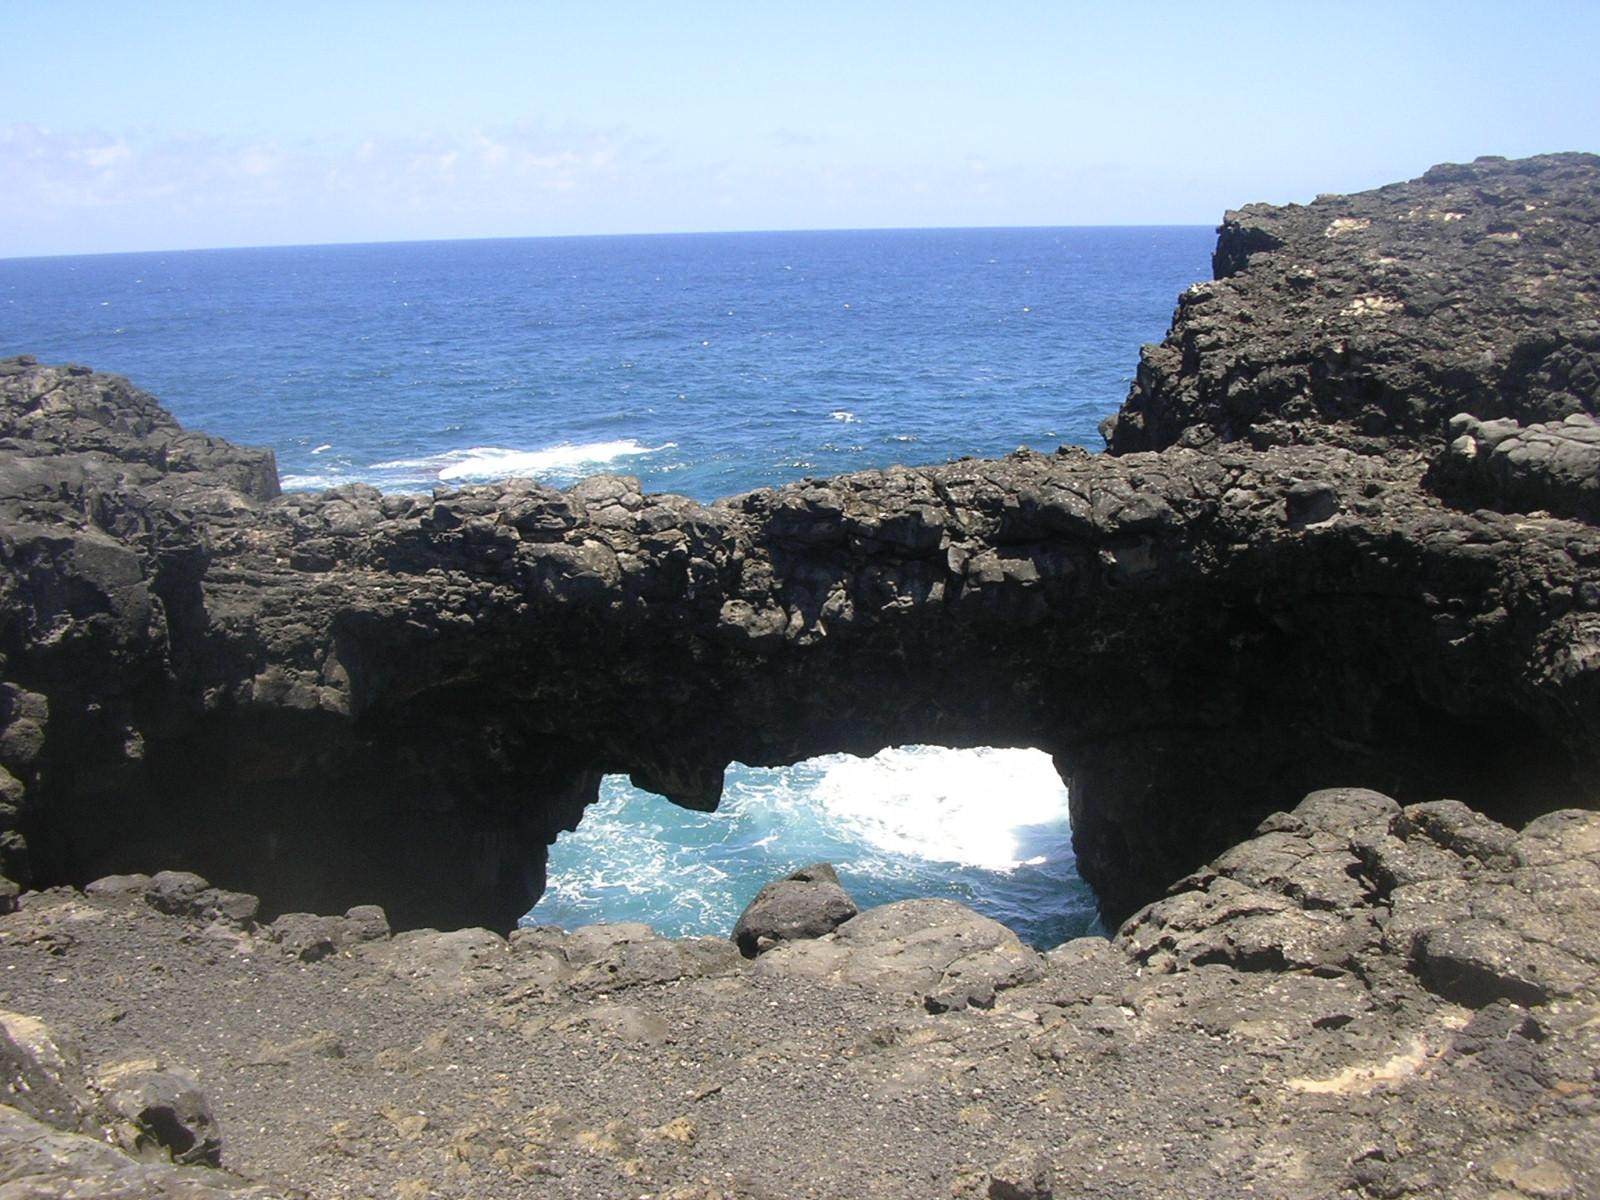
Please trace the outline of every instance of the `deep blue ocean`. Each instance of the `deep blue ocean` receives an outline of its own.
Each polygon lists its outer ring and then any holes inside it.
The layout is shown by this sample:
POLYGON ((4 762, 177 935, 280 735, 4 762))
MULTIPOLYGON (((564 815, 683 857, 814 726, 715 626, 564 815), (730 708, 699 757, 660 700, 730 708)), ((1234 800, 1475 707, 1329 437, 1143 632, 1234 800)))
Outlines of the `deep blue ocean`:
MULTIPOLYGON (((1179 290, 1209 275, 1209 227, 784 233, 512 240, 258 249, 0 260, 0 356, 22 353, 123 373, 160 398, 186 425, 275 450, 286 490, 361 480, 403 492, 526 473, 560 485, 601 469, 637 475, 647 489, 711 498, 810 476, 1071 443, 1099 448, 1098 423, 1122 402, 1142 344, 1163 336, 1179 290)), ((760 883, 799 865, 828 858, 861 904, 932 894, 961 899, 1047 946, 1095 927, 1094 903, 1072 866, 1065 792, 1043 754, 902 746, 865 760, 836 755, 780 770, 732 767, 719 813, 687 813, 612 777, 578 829, 552 848, 549 889, 530 919, 568 925, 597 920, 646 920, 668 933, 725 933, 760 883)))

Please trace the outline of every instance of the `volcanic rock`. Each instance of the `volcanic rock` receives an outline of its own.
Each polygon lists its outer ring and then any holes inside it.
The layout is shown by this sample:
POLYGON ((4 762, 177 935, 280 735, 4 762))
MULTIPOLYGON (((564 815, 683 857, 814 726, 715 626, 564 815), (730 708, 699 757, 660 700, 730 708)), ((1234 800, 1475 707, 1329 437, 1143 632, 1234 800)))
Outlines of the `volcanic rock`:
POLYGON ((816 864, 764 885, 738 918, 731 936, 745 957, 750 958, 782 942, 821 937, 856 915, 859 910, 847 892, 840 886, 836 872, 830 864, 816 864))
MULTIPOLYGON (((155 1050, 204 1071, 210 1109, 228 1124, 228 1166, 281 1194, 285 1178, 315 1194, 514 1196, 765 1196, 882 1197, 1046 1195, 1171 1198, 1214 1194, 1222 1171, 1231 1190, 1302 1200, 1368 1195, 1590 1195, 1600 1188, 1600 1130, 1593 1118, 1600 1059, 1600 813, 1564 809, 1513 830, 1453 801, 1402 804, 1373 790, 1336 787, 1307 796, 1136 914, 1111 938, 1082 938, 1041 956, 1019 950, 1001 928, 949 901, 914 901, 867 910, 820 938, 787 943, 747 961, 727 938, 666 939, 639 925, 407 933, 361 942, 308 965, 277 952, 263 929, 241 930, 237 949, 207 940, 203 913, 165 913, 107 890, 29 892, 19 911, 0 917, 0 976, 11 1004, 59 1029, 82 1029, 94 1076, 155 1050), (1021 971, 995 975, 991 1007, 926 1004, 936 983, 971 984, 1009 955, 1021 971)), ((0 1182, 25 1179, 40 1194, 204 1195, 239 1182, 212 1168, 155 1186, 147 1165, 80 1134, 62 1135, 0 1100, 0 1182)))
POLYGON ((134 1155, 149 1158, 153 1153, 176 1164, 218 1166, 221 1161, 222 1139, 208 1101, 193 1073, 177 1068, 163 1067, 152 1061, 136 1061, 115 1065, 94 1080, 107 1110, 120 1120, 119 1141, 134 1155))
POLYGON ((0 870, 0 893, 174 864, 261 899, 267 916, 380 902, 397 927, 481 925, 508 931, 541 893, 546 845, 577 821, 609 771, 696 808, 715 805, 729 761, 766 765, 907 743, 1032 745, 1052 754, 1069 786, 1078 865, 1114 922, 1244 835, 1284 796, 1343 780, 1418 802, 1447 796, 1511 821, 1600 798, 1600 530, 1592 525, 1597 158, 1559 155, 1447 167, 1373 193, 1231 214, 1218 237, 1217 279, 1185 293, 1166 342, 1148 351, 1103 456, 1077 451, 864 472, 702 503, 644 493, 630 476, 596 476, 562 492, 522 480, 395 498, 363 485, 278 496, 269 454, 182 431, 151 397, 116 377, 16 358, 0 368, 0 870))

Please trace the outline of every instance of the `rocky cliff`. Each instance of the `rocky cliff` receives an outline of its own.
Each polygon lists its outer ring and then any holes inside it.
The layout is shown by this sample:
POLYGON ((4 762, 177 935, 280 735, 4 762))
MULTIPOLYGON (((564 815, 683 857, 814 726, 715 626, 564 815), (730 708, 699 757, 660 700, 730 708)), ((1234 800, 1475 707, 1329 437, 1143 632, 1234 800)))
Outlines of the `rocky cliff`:
POLYGON ((160 863, 195 869, 278 910, 383 902, 398 925, 511 924, 540 891, 544 848, 615 771, 688 806, 715 805, 726 763, 772 764, 911 741, 1044 747, 1069 781, 1080 865, 1115 920, 1230 843, 1287 796, 1332 783, 1376 786, 1406 802, 1455 797, 1509 820, 1600 799, 1600 537, 1595 524, 1600 158, 1567 155, 1447 168, 1375 193, 1230 214, 1219 239, 1216 280, 1183 295, 1167 342, 1146 351, 1129 401, 1108 428, 1109 455, 1076 450, 863 473, 699 504, 605 475, 560 492, 525 480, 408 498, 358 486, 279 497, 271 456, 179 430, 152 398, 114 377, 16 358, 0 367, 0 860, 16 885, 74 882, 160 863))

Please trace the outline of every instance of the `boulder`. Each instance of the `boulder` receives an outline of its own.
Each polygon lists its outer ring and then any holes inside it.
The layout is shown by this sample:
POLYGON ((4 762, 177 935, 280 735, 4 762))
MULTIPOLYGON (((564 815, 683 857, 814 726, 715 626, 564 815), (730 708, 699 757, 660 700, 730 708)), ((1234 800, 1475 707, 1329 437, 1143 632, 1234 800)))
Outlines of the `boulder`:
POLYGON ((180 1165, 221 1165, 222 1136, 208 1100, 194 1074, 184 1069, 162 1066, 150 1059, 119 1064, 101 1073, 95 1081, 105 1107, 117 1120, 112 1129, 122 1147, 139 1157, 164 1159, 180 1165))
POLYGON ((199 1171, 166 1163, 139 1161, 116 1147, 88 1135, 57 1129, 19 1110, 0 1104, 0 1194, 33 1200, 85 1200, 90 1197, 135 1200, 286 1200, 299 1194, 251 1184, 216 1170, 199 1171))
POLYGON ((91 1116, 92 1100, 86 1088, 76 1050, 61 1041, 43 1021, 21 1014, 0 1010, 0 1104, 7 1104, 54 1128, 69 1131, 90 1131, 95 1127, 91 1116))
POLYGON ((830 864, 822 863, 797 870, 784 878, 764 885, 739 916, 731 937, 745 957, 752 958, 780 943, 819 937, 832 931, 858 913, 857 905, 839 883, 836 872, 830 864))
POLYGON ((1024 945, 1010 929, 953 901, 938 899, 906 900, 872 908, 841 924, 834 932, 812 940, 787 942, 770 949, 757 960, 765 973, 829 979, 916 996, 931 1013, 992 1006, 998 992, 1040 979, 1044 972, 1042 957, 1024 945))
POLYGON ((211 889, 207 880, 195 873, 186 871, 164 870, 152 877, 144 892, 146 902, 159 911, 172 914, 190 914, 200 897, 211 889))

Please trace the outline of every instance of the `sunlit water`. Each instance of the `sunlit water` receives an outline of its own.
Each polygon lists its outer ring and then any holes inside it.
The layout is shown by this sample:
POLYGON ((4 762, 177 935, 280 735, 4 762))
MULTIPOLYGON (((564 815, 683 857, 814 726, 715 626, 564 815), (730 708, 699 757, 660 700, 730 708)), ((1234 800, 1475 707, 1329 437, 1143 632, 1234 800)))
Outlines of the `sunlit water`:
POLYGON ((527 920, 570 926, 599 920, 642 920, 673 934, 725 933, 762 883, 814 861, 832 861, 847 889, 862 907, 914 896, 942 896, 962 901, 1006 923, 1034 944, 1049 946, 1096 929, 1093 897, 1077 875, 1071 851, 1066 792, 1048 756, 1036 751, 1008 749, 959 750, 914 746, 886 750, 869 759, 834 754, 784 769, 731 768, 723 803, 715 813, 689 812, 609 776, 577 832, 563 835, 551 852, 549 889, 527 920))
MULTIPOLYGON (((1160 339, 1179 291, 1208 273, 1212 231, 1201 227, 792 233, 526 240, 222 251, 0 261, 0 355, 27 353, 123 373, 160 397, 184 423, 245 443, 273 446, 286 488, 314 488, 357 479, 391 490, 419 490, 526 473, 560 485, 601 469, 637 474, 646 490, 674 490, 703 500, 809 476, 1071 443, 1098 447, 1097 425, 1124 397, 1141 342, 1160 339)), ((831 859, 863 905, 916 895, 953 895, 1046 945, 1084 929, 1093 904, 1072 870, 1064 795, 1045 758, 1020 752, 901 748, 865 761, 832 757, 778 771, 734 767, 718 814, 687 813, 611 779, 579 830, 553 848, 550 892, 533 915, 544 920, 644 919, 673 932, 725 933, 760 883, 799 864, 831 859)))

